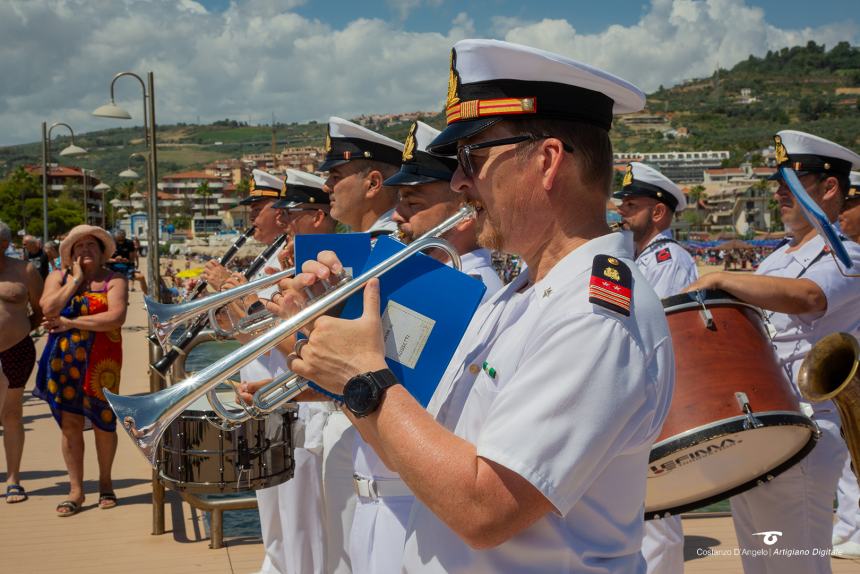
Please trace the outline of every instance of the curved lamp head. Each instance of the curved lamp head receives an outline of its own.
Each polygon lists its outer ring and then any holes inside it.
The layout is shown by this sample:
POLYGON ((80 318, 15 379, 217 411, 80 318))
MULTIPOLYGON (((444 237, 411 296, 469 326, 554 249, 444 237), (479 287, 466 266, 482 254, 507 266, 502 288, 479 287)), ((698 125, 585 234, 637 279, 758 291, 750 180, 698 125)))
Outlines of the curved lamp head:
POLYGON ((129 112, 115 104, 114 100, 109 101, 111 102, 101 106, 92 112, 92 115, 100 117, 114 118, 119 119, 131 119, 132 117, 129 112))
POLYGON ((104 183, 100 183, 93 188, 96 191, 107 191, 111 189, 110 186, 104 183))
POLYGON ((65 148, 59 152, 59 155, 66 157, 83 155, 87 153, 87 150, 78 146, 73 143, 65 148))
POLYGON ((139 179, 140 175, 135 171, 130 168, 128 168, 117 175, 120 177, 130 179, 139 179))

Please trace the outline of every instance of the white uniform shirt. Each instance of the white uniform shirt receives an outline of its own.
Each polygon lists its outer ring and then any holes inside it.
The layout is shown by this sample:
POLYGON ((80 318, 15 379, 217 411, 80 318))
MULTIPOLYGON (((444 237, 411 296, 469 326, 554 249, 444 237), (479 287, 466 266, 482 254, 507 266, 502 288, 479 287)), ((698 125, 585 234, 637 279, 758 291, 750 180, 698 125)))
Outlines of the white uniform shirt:
POLYGON ((644 573, 645 565, 641 552, 646 472, 650 449, 668 411, 673 388, 674 361, 667 323, 660 301, 632 261, 633 247, 629 235, 614 233, 590 241, 560 260, 541 281, 529 287, 523 273, 477 311, 427 409, 442 425, 477 446, 478 455, 509 468, 533 484, 557 509, 504 543, 490 550, 473 550, 418 500, 413 506, 404 556, 405 572, 622 573, 644 573), (593 260, 598 253, 616 256, 629 266, 633 277, 631 311, 629 318, 587 301, 593 260), (494 378, 481 368, 484 362, 495 370, 494 378))
MULTIPOLYGON (((832 256, 828 252, 819 258, 825 247, 823 239, 818 235, 798 249, 788 253, 788 243, 775 251, 762 262, 757 271, 760 275, 794 278, 800 277, 814 282, 823 292, 827 300, 826 312, 817 314, 791 315, 780 313, 767 313, 776 331, 773 342, 779 360, 792 382, 799 399, 804 402, 796 386, 796 376, 803 359, 815 343, 828 334, 841 331, 851 333, 860 330, 860 279, 846 277, 841 274, 832 256)), ((854 267, 847 272, 856 273, 860 268, 860 245, 847 240, 844 244, 851 256, 854 267)), ((815 412, 835 412, 835 407, 830 400, 812 405, 815 412)))
POLYGON ((486 290, 482 299, 481 303, 485 302, 493 295, 504 286, 502 281, 492 264, 492 259, 491 252, 487 249, 481 248, 461 255, 461 271, 480 280, 486 286, 486 290))
MULTIPOLYGON (((276 348, 268 353, 262 355, 247 365, 241 368, 240 373, 240 379, 244 382, 254 382, 272 378, 279 366, 285 365, 285 359, 281 353, 276 348)), ((281 265, 277 258, 277 251, 267 261, 265 265, 251 278, 256 279, 266 276, 265 267, 271 267, 277 269, 281 269, 281 265)), ((276 285, 269 288, 262 289, 257 292, 258 297, 263 298, 270 298, 274 292, 278 289, 276 285)))
POLYGON ((662 299, 679 293, 698 278, 697 268, 693 257, 680 245, 673 241, 665 241, 672 238, 670 232, 666 230, 654 236, 636 259, 636 264, 657 294, 662 299))
POLYGON ((392 219, 395 212, 395 208, 393 208, 381 215, 371 226, 368 230, 368 233, 375 234, 381 231, 393 233, 398 230, 398 224, 392 219))

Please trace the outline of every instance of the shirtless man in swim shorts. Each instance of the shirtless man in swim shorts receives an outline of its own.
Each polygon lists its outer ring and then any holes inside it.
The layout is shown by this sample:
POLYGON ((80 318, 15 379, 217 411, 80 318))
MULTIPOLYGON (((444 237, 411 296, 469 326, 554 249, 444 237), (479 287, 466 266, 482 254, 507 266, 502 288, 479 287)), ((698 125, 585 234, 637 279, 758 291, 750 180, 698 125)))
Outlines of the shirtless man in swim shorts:
POLYGON ((35 267, 27 262, 6 256, 5 251, 11 240, 11 229, 4 223, 0 221, 0 326, 0 365, 9 385, 2 407, 3 438, 7 467, 6 503, 22 502, 28 498, 20 483, 19 472, 24 442, 24 431, 22 421, 22 400, 24 387, 33 369, 36 358, 35 346, 28 333, 41 323, 42 315, 38 304, 42 293, 43 281, 35 267))

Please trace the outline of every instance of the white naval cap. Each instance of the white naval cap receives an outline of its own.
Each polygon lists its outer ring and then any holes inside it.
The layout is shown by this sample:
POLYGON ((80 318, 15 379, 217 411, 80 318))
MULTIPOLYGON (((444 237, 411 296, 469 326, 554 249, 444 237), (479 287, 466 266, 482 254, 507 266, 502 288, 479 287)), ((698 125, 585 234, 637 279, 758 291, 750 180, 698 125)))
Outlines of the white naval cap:
POLYGON ((793 130, 781 130, 774 136, 776 161, 779 166, 788 165, 798 172, 805 173, 810 172, 825 173, 840 176, 849 176, 852 169, 860 169, 860 155, 845 147, 820 137, 804 132, 793 130))
POLYGON ((844 198, 852 200, 860 199, 860 172, 856 171, 852 171, 849 178, 850 180, 850 184, 849 189, 844 198))
POLYGON ((452 49, 446 107, 447 128, 432 142, 430 148, 433 153, 453 155, 453 147, 458 139, 469 137, 506 118, 545 118, 585 122, 610 130, 613 115, 640 111, 645 105, 645 94, 631 83, 599 69, 560 55, 530 47, 497 40, 468 39, 457 42, 452 49))
POLYGON ((238 203, 241 205, 247 205, 260 200, 274 198, 276 199, 281 198, 285 190, 285 183, 283 178, 258 169, 254 169, 249 184, 249 195, 238 203))
POLYGON ((445 156, 432 155, 427 149, 428 145, 439 135, 440 131, 421 121, 417 121, 412 124, 403 148, 401 170, 384 181, 386 186, 409 186, 440 181, 450 181, 457 166, 456 159, 445 156))
POLYGON ((630 162, 627 167, 621 190, 613 194, 613 198, 620 199, 633 196, 650 197, 664 203, 675 212, 683 211, 687 204, 683 191, 673 182, 657 170, 645 164, 638 162, 630 162))
POLYGON ((287 168, 286 191, 284 197, 273 205, 274 208, 281 209, 288 209, 297 207, 303 204, 314 204, 327 205, 331 202, 329 196, 323 189, 324 179, 316 175, 292 168, 287 168))
POLYGON ((352 160, 372 160, 399 166, 403 149, 403 144, 357 124, 338 117, 333 116, 329 119, 325 145, 325 160, 318 170, 327 171, 336 166, 352 160))

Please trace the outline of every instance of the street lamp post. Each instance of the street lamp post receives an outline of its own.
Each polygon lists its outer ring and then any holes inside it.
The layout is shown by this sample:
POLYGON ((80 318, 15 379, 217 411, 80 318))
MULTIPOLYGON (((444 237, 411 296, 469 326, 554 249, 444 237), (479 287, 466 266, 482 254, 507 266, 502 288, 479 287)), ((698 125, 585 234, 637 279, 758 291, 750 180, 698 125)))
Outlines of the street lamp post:
POLYGON ((86 150, 74 144, 74 133, 72 129, 68 124, 61 122, 55 122, 49 128, 46 122, 42 122, 42 175, 43 197, 43 245, 49 240, 48 229, 48 166, 50 158, 50 140, 53 129, 58 126, 62 126, 68 129, 71 134, 72 141, 70 145, 60 151, 59 155, 66 157, 81 155, 87 153, 86 150))
POLYGON ((106 229, 107 193, 112 188, 108 185, 103 182, 101 182, 93 188, 93 190, 99 192, 101 196, 101 226, 106 229))
MULTIPOLYGON (((154 96, 154 74, 148 71, 146 84, 138 74, 130 72, 122 72, 115 75, 110 84, 110 102, 96 109, 92 114, 97 116, 124 119, 131 119, 131 115, 126 111, 115 104, 114 93, 115 82, 121 77, 128 76, 136 78, 140 84, 143 92, 143 124, 148 151, 147 161, 148 197, 147 208, 148 230, 147 236, 148 248, 147 252, 149 293, 154 300, 161 302, 160 270, 159 266, 157 174, 156 126, 154 96)), ((153 499, 153 513, 152 530, 153 534, 163 534, 165 530, 164 499, 164 487, 159 479, 157 471, 153 471, 152 477, 153 499)), ((151 365, 156 363, 162 356, 161 348, 153 342, 154 324, 150 318, 149 356, 151 365)), ((163 381, 154 369, 150 369, 150 391, 157 391, 163 387, 163 381)))
POLYGON ((161 302, 158 235, 159 227, 158 218, 156 128, 154 97, 154 74, 148 71, 146 84, 139 75, 132 72, 122 72, 115 75, 110 84, 110 102, 98 108, 92 114, 96 116, 123 119, 131 119, 131 115, 124 109, 116 105, 114 95, 114 87, 117 80, 125 75, 137 79, 141 86, 143 93, 143 123, 146 144, 148 145, 147 164, 147 186, 148 192, 147 213, 148 225, 147 242, 149 246, 147 256, 148 268, 147 279, 150 286, 150 293, 151 299, 161 302))

